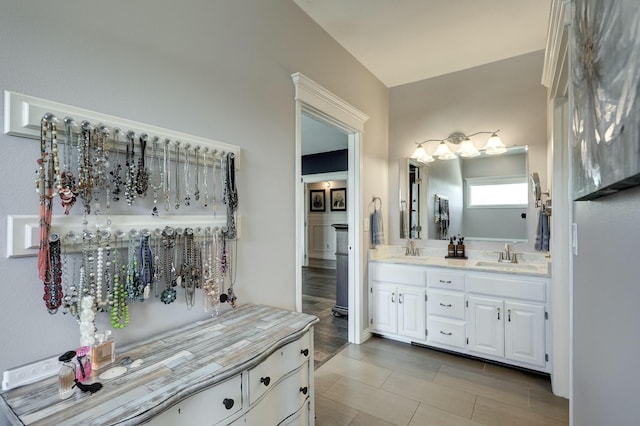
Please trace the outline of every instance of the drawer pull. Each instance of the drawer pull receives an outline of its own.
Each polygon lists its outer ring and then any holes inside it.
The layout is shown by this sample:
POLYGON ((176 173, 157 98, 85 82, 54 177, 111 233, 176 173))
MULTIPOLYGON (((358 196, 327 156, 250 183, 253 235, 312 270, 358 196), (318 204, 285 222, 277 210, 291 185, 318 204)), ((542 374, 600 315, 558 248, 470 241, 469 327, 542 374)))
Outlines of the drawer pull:
POLYGON ((392 293, 391 298, 391 303, 395 303, 395 293, 392 293))
POLYGON ((402 304, 403 302, 402 303, 403 298, 402 300, 403 295, 401 294, 399 294, 398 301, 398 303, 402 304))
POLYGON ((500 308, 497 308, 497 319, 500 320, 500 308))
POLYGON ((450 304, 446 304, 440 303, 440 306, 445 307, 452 307, 452 305, 450 304))
POLYGON ((304 386, 306 387, 300 387, 300 389, 299 389, 302 394, 307 395, 308 391, 308 387, 304 386))
POLYGON ((304 349, 300 351, 301 354, 306 357, 307 355, 308 357, 309 351, 308 349, 304 349))
POLYGON ((269 386, 270 382, 270 377, 268 376, 266 377, 262 377, 260 380, 260 382, 264 384, 265 386, 269 386))
POLYGON ((508 322, 511 322, 511 309, 508 309, 508 322))
POLYGON ((231 409, 234 405, 234 400, 230 398, 225 398, 223 401, 223 403, 224 405, 227 410, 231 409))
POLYGON ((440 279, 439 282, 445 284, 450 284, 453 282, 450 280, 444 280, 440 279))
POLYGON ((441 330, 440 333, 441 334, 448 336, 451 336, 452 334, 452 332, 449 332, 447 333, 441 330))

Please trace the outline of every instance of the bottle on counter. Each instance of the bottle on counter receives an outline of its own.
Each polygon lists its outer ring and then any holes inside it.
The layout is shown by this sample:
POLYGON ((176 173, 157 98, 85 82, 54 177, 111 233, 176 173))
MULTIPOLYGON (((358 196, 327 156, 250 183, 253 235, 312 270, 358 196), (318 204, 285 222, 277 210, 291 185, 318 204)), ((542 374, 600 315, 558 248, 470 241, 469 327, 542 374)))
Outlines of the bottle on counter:
POLYGON ((103 332, 99 332, 95 334, 95 343, 91 349, 91 361, 94 370, 99 370, 111 364, 115 361, 115 341, 109 337, 112 335, 110 329, 103 332))
POLYGON ((76 355, 76 351, 68 351, 57 359, 63 363, 59 371, 58 378, 58 390, 60 399, 66 399, 70 397, 74 394, 74 388, 76 376, 76 365, 73 361, 73 359, 76 355))
POLYGON ((465 252, 464 237, 459 237, 458 240, 458 242, 456 246, 456 256, 464 258, 465 257, 465 252))
POLYGON ((456 257, 456 252, 455 237, 450 237, 450 240, 448 246, 448 252, 447 257, 456 257))

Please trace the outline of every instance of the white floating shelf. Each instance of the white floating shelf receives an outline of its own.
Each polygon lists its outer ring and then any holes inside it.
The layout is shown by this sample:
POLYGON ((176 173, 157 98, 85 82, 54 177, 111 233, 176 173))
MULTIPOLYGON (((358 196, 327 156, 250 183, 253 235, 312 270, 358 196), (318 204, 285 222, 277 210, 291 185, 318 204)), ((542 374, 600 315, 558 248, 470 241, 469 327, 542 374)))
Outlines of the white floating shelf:
POLYGON ((192 148, 198 147, 207 148, 212 152, 225 153, 234 152, 236 169, 240 169, 240 148, 237 146, 213 140, 147 124, 92 111, 43 99, 5 90, 4 95, 5 101, 4 134, 32 139, 39 139, 41 120, 46 113, 50 113, 56 116, 60 122, 57 129, 60 135, 64 134, 64 117, 71 117, 78 125, 85 120, 95 126, 102 124, 111 129, 119 128, 123 133, 120 142, 121 146, 125 146, 127 132, 132 131, 138 136, 144 133, 148 135, 150 141, 157 136, 161 142, 167 139, 173 142, 178 141, 184 146, 189 143, 192 148))
MULTIPOLYGON (((134 230, 140 231, 146 229, 152 231, 158 228, 162 229, 166 226, 177 228, 204 228, 208 227, 215 228, 221 228, 227 225, 226 216, 200 215, 167 215, 159 217, 139 215, 112 215, 111 233, 121 229, 125 234, 123 241, 128 241, 129 231, 134 230)), ((39 245, 39 217, 35 215, 9 215, 7 222, 7 257, 12 258, 37 256, 39 245)), ((78 215, 61 215, 52 217, 51 233, 57 233, 62 240, 71 230, 81 237, 83 231, 82 216, 78 215)), ((96 222, 97 216, 88 216, 87 230, 94 232, 98 229, 96 222)), ((107 229, 105 216, 100 216, 101 229, 107 229)), ((240 238, 240 216, 236 221, 237 237, 240 238)))

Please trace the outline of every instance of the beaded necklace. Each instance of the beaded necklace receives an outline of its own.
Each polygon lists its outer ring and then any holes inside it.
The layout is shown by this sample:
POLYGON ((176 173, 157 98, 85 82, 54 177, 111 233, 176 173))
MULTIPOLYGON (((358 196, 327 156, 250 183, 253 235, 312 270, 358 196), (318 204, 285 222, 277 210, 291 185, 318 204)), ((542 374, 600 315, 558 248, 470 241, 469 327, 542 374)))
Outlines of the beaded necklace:
POLYGON ((118 202, 122 191, 121 186, 123 183, 122 178, 120 174, 122 167, 120 163, 120 159, 118 151, 119 137, 122 131, 117 127, 114 131, 114 144, 116 147, 116 155, 114 164, 112 169, 109 173, 111 176, 111 190, 112 198, 114 202, 118 202))
POLYGON ((65 209, 64 213, 68 215, 76 201, 79 189, 76 183, 76 179, 71 170, 72 168, 72 155, 73 127, 75 126, 75 122, 69 117, 64 118, 65 132, 65 139, 63 172, 60 175, 60 186, 58 190, 62 205, 65 209))
POLYGON ((185 194, 184 205, 188 207, 191 201, 191 187, 190 164, 189 165, 190 158, 190 144, 186 144, 184 148, 185 155, 184 158, 184 172, 185 190, 185 194))
POLYGON ((78 179, 79 194, 83 202, 85 214, 89 214, 91 211, 91 205, 93 182, 91 151, 91 147, 92 141, 91 136, 93 128, 89 122, 83 121, 81 124, 81 131, 78 140, 78 179))
POLYGON ((69 313, 75 317, 78 315, 78 296, 76 284, 76 256, 74 256, 71 266, 69 266, 69 258, 71 257, 68 253, 68 247, 71 246, 72 252, 79 237, 72 231, 69 231, 64 238, 63 251, 62 255, 63 259, 63 272, 64 294, 63 301, 64 313, 69 313))
POLYGON ((175 173, 175 181, 176 179, 175 187, 176 191, 175 192, 175 209, 179 209, 181 200, 180 199, 180 190, 179 169, 180 147, 180 142, 176 140, 175 145, 176 166, 175 173))
POLYGON ((200 268, 198 264, 198 255, 193 228, 186 228, 184 232, 183 255, 183 262, 181 270, 182 284, 185 289, 185 296, 187 307, 190 310, 193 306, 195 302, 195 290, 200 277, 200 268))
POLYGON ((140 269, 141 283, 143 295, 143 299, 147 299, 149 296, 150 288, 153 278, 153 264, 152 253, 150 245, 150 235, 147 229, 141 233, 139 248, 139 256, 141 264, 140 269))
POLYGON ((163 168, 165 180, 164 181, 164 192, 163 196, 164 200, 164 207, 165 211, 169 211, 171 206, 170 199, 170 183, 171 185, 170 176, 170 155, 169 148, 170 140, 165 138, 163 153, 163 168))
POLYGON ((123 284, 124 280, 123 277, 126 272, 126 266, 122 265, 121 258, 120 248, 118 245, 118 238, 124 235, 120 230, 120 232, 116 231, 115 246, 115 252, 113 282, 113 304, 110 313, 110 323, 114 328, 121 329, 127 326, 130 320, 129 309, 127 302, 127 294, 123 284))
POLYGON ((130 207, 135 201, 137 193, 136 189, 137 167, 134 157, 134 141, 135 133, 132 131, 128 131, 127 136, 128 142, 126 150, 126 165, 125 195, 125 199, 130 207))
POLYGON ((145 165, 146 148, 148 135, 144 133, 139 138, 140 142, 141 152, 140 156, 138 160, 138 168, 136 178, 136 191, 139 196, 145 197, 148 189, 149 183, 149 172, 145 165))
POLYGON ((207 158, 208 148, 205 147, 203 151, 203 168, 204 166, 203 175, 203 183, 205 196, 204 197, 204 208, 208 207, 209 200, 208 185, 208 171, 207 158))
POLYGON ((195 180, 194 193, 194 197, 196 201, 199 201, 200 197, 199 182, 200 168, 199 163, 199 156, 200 146, 196 146, 194 150, 195 166, 195 180))
POLYGON ((49 240, 52 212, 52 199, 54 195, 53 188, 51 167, 47 167, 49 158, 47 151, 47 130, 51 129, 51 137, 53 140, 56 136, 55 116, 46 113, 41 120, 41 134, 40 157, 37 161, 38 165, 38 178, 35 183, 39 194, 40 209, 39 210, 39 240, 38 263, 39 278, 46 284, 50 280, 49 275, 50 269, 49 240))
POLYGON ((55 233, 51 233, 49 238, 50 250, 50 269, 47 273, 49 279, 47 284, 45 286, 43 299, 49 313, 54 315, 62 304, 63 291, 62 293, 62 273, 61 250, 60 237, 55 233))

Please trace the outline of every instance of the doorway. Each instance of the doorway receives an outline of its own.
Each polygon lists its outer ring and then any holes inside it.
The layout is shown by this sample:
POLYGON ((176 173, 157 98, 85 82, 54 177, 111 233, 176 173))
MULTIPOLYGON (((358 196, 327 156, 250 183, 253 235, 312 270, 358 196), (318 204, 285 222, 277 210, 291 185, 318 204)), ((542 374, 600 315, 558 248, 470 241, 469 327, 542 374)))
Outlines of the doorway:
POLYGON ((361 343, 366 321, 363 317, 364 309, 364 301, 368 298, 362 281, 363 269, 362 253, 364 244, 361 230, 363 225, 361 202, 360 161, 361 141, 365 123, 369 117, 319 85, 301 73, 296 73, 291 76, 295 87, 295 189, 296 223, 295 303, 297 311, 302 311, 302 268, 305 263, 305 186, 302 173, 302 122, 303 112, 308 114, 347 133, 348 142, 347 203, 350 207, 347 212, 347 221, 350 231, 348 237, 348 305, 350 310, 348 318, 348 341, 354 343, 361 343))

